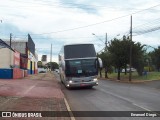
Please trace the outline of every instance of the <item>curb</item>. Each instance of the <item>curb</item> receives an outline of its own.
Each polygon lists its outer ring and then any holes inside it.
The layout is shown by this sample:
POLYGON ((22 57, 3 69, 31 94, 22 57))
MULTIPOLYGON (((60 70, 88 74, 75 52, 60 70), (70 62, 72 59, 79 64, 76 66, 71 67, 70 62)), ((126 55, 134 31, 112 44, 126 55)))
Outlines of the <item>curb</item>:
POLYGON ((133 81, 123 80, 111 79, 101 78, 97 78, 100 80, 105 80, 117 82, 126 83, 142 83, 156 81, 154 80, 131 80, 133 81))
MULTIPOLYGON (((64 98, 63 98, 68 112, 69 112, 70 119, 72 120, 76 120, 72 112, 68 102, 66 98, 65 99, 65 95, 63 91, 62 90, 61 88, 62 93, 64 94, 64 98)), ((55 78, 57 79, 56 76, 55 78)))
POLYGON ((65 97, 64 100, 64 101, 67 108, 67 110, 69 113, 71 120, 76 120, 75 117, 74 117, 69 105, 65 97))

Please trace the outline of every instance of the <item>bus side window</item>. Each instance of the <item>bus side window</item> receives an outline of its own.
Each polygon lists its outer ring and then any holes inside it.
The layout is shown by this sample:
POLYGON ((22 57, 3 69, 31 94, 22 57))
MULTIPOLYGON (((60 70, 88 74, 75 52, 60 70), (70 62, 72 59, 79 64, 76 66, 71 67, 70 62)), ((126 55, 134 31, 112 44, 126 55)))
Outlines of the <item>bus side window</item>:
POLYGON ((98 60, 96 58, 94 65, 95 63, 95 68, 98 68, 98 60))

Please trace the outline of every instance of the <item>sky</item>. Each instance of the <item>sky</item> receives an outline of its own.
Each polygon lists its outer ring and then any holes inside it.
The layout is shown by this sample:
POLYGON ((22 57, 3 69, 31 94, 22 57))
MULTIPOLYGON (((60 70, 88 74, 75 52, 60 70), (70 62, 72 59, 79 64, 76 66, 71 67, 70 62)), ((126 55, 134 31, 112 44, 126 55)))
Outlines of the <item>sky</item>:
POLYGON ((149 45, 156 48, 156 47, 160 46, 160 0, 137 0, 139 1, 131 0, 72 0, 9 0, 0 0, 0 39, 8 39, 11 32, 13 41, 20 40, 26 40, 28 34, 30 34, 35 44, 38 55, 40 61, 42 55, 47 55, 47 61, 50 61, 51 43, 52 45, 52 62, 58 62, 58 54, 62 46, 66 44, 77 43, 93 43, 95 46, 97 52, 101 51, 105 45, 106 38, 108 42, 114 38, 121 39, 123 35, 129 35, 130 30, 131 26, 131 14, 132 16, 132 21, 133 41, 143 44, 149 45))

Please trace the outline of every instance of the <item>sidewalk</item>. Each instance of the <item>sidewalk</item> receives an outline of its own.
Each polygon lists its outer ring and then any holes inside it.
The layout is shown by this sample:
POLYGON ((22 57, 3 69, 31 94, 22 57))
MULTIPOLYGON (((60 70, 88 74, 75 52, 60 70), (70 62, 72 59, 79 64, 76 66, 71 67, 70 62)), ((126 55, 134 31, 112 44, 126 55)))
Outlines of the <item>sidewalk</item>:
MULTIPOLYGON (((66 107, 64 95, 61 90, 59 85, 53 74, 49 73, 40 73, 42 74, 33 75, 29 75, 29 76, 22 79, 14 79, 8 80, 4 79, 0 79, 0 111, 23 111, 21 112, 28 111, 67 111, 67 107, 66 107)), ((70 117, 44 117, 44 119, 42 115, 42 118, 12 118, 14 120, 62 120, 70 120, 70 117)), ((3 120, 11 120, 11 118, 7 118, 3 118, 3 120)))

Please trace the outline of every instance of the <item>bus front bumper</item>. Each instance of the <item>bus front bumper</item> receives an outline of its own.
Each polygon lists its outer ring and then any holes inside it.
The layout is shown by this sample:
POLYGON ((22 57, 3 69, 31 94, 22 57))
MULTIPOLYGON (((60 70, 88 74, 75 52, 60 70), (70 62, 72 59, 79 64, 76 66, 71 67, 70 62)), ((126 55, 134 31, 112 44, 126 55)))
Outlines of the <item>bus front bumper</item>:
POLYGON ((98 85, 98 79, 97 81, 87 82, 73 82, 69 81, 66 86, 69 88, 72 87, 83 87, 96 86, 98 85))

